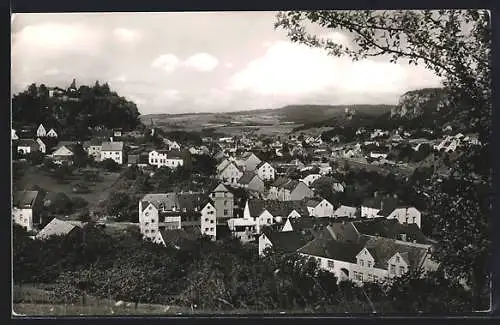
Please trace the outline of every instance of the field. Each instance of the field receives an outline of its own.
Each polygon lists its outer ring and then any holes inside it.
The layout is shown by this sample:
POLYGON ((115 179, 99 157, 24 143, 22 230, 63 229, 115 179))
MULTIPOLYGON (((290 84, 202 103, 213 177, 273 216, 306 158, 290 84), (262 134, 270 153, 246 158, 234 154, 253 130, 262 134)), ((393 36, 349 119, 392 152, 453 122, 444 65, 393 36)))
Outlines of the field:
MULTIPOLYGON (((73 304, 65 304, 58 301, 54 301, 53 296, 50 291, 43 287, 27 284, 22 286, 16 285, 13 286, 13 297, 12 316, 17 317, 64 316, 146 316, 177 316, 182 315, 187 316, 195 314, 198 315, 213 315, 222 312, 218 312, 196 309, 192 309, 188 307, 154 304, 143 304, 139 303, 136 309, 135 304, 129 302, 125 302, 120 306, 116 306, 116 301, 108 299, 98 299, 88 295, 85 300, 85 304, 81 303, 73 304)), ((234 315, 243 314, 278 314, 295 313, 292 311, 285 312, 269 311, 255 311, 239 309, 224 311, 224 314, 230 314, 234 315)), ((297 312, 304 313, 304 311, 295 311, 297 312)))
POLYGON ((91 183, 85 182, 86 185, 89 185, 90 193, 74 193, 73 189, 76 184, 84 183, 83 176, 74 175, 67 182, 61 183, 45 172, 35 166, 27 165, 21 178, 15 181, 14 188, 17 189, 28 189, 36 185, 46 190, 51 194, 52 193, 62 192, 66 194, 70 197, 79 196, 89 202, 89 208, 98 204, 99 201, 106 199, 112 190, 114 185, 119 178, 120 174, 116 173, 100 172, 101 180, 91 183))

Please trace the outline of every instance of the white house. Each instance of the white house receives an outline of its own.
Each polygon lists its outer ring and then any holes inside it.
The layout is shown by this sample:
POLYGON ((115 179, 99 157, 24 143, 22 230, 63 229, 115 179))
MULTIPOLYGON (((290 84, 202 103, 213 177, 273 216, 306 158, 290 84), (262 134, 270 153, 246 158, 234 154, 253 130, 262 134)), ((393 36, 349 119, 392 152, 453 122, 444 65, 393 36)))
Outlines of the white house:
POLYGON ((308 175, 301 180, 303 182, 308 186, 310 187, 317 179, 321 178, 322 175, 320 174, 312 174, 308 175))
POLYGON ((322 235, 307 244, 298 250, 299 254, 316 259, 319 263, 320 268, 335 274, 339 282, 348 279, 361 285, 367 282, 384 282, 390 279, 401 276, 411 270, 415 271, 421 269, 425 272, 436 270, 437 264, 431 258, 431 245, 411 243, 375 236, 366 236, 355 233, 353 235, 328 225, 322 235))
POLYGON ((45 137, 47 134, 46 130, 43 125, 44 124, 40 124, 37 130, 37 137, 45 137))
POLYGON ((18 140, 19 138, 17 135, 16 130, 12 129, 11 130, 11 140, 18 140))
POLYGON ((39 151, 45 154, 46 152, 46 146, 44 142, 39 138, 37 138, 36 141, 39 147, 39 151))
POLYGON ((378 159, 383 158, 381 159, 386 159, 388 155, 389 154, 384 153, 370 152, 370 158, 378 159))
POLYGON ((213 204, 213 202, 207 202, 201 211, 201 233, 204 235, 209 236, 212 240, 216 240, 216 210, 213 204))
POLYGON ((273 166, 266 162, 260 162, 256 167, 257 175, 263 180, 274 180, 275 176, 275 170, 273 166))
POLYGON ((401 207, 395 209, 386 216, 384 215, 387 219, 397 219, 399 223, 404 224, 416 224, 420 229, 421 227, 421 212, 419 211, 414 207, 404 208, 405 207, 401 207))
POLYGON ((29 154, 36 151, 40 151, 40 144, 36 141, 32 139, 20 139, 17 145, 17 151, 24 154, 29 154))
POLYGON ((453 152, 461 145, 461 141, 460 137, 447 136, 447 137, 438 144, 433 146, 434 149, 439 151, 443 150, 446 152, 453 152))
POLYGON ((41 221, 41 215, 40 215, 42 206, 43 194, 38 191, 29 191, 26 190, 22 191, 17 191, 13 194, 12 205, 12 219, 13 223, 17 224, 24 228, 25 230, 29 231, 33 230, 35 225, 39 224, 41 221))
POLYGON ((321 200, 316 206, 312 207, 312 213, 310 213, 311 216, 318 217, 323 218, 321 217, 326 217, 330 218, 334 216, 334 211, 335 211, 334 207, 330 202, 325 199, 321 200))
POLYGON ((333 216, 335 218, 342 218, 346 217, 351 218, 355 218, 357 210, 356 207, 341 205, 339 208, 334 211, 333 216))
POLYGON ((291 223, 291 219, 289 218, 288 218, 285 223, 282 229, 281 228, 281 232, 284 232, 293 231, 293 228, 291 223))
POLYGON ((71 159, 74 155, 73 151, 66 146, 64 145, 55 150, 51 155, 52 158, 55 164, 61 164, 65 162, 71 163, 71 159))
POLYGON ((49 137, 57 138, 58 136, 58 135, 54 129, 53 128, 51 129, 47 132, 46 136, 49 137))
POLYGON ((115 161, 117 164, 122 165, 123 163, 123 148, 124 150, 123 142, 119 141, 112 141, 110 142, 103 142, 101 146, 101 158, 100 156, 101 161, 103 161, 107 159, 111 159, 115 161))
POLYGON ((243 176, 243 171, 238 168, 233 162, 228 163, 225 168, 218 174, 218 178, 222 180, 223 182, 237 185, 238 180, 243 176))
POLYGON ((243 218, 232 218, 227 221, 228 227, 234 237, 238 239, 244 243, 256 240, 255 239, 255 235, 256 231, 257 223, 254 219, 250 218, 251 219, 243 218))
POLYGON ((148 157, 149 164, 158 167, 165 166, 173 169, 184 165, 184 160, 180 151, 161 150, 155 151, 157 150, 153 150, 149 152, 148 157))

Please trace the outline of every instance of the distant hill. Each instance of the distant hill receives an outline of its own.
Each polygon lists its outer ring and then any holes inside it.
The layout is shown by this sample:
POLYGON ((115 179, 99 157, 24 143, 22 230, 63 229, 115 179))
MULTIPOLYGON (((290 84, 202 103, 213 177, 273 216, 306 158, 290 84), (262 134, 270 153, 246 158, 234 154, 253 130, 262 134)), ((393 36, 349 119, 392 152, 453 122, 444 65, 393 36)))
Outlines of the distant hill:
POLYGON ((358 105, 290 105, 277 110, 284 120, 297 123, 309 124, 324 121, 328 123, 328 119, 335 117, 342 117, 347 115, 351 115, 355 116, 359 114, 370 116, 377 116, 389 112, 395 106, 391 105, 372 105, 360 104, 358 105))

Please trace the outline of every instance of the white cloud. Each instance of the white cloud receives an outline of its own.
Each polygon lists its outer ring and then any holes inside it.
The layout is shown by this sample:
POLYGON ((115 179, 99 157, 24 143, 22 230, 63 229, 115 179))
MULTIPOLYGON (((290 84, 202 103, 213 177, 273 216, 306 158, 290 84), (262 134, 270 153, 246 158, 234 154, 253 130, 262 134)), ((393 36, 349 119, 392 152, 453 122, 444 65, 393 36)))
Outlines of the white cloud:
POLYGON ((26 26, 20 31, 12 36, 12 56, 14 60, 21 57, 37 58, 48 57, 55 57, 73 52, 91 55, 97 55, 100 51, 103 38, 100 32, 82 24, 43 23, 42 24, 26 26))
POLYGON ((118 82, 123 82, 121 83, 128 81, 128 80, 127 76, 123 75, 120 75, 116 77, 111 80, 111 81, 118 82))
POLYGON ((233 67, 234 66, 233 63, 229 62, 225 64, 225 67, 229 69, 233 67))
MULTIPOLYGON (((346 57, 340 58, 329 56, 325 51, 285 41, 277 41, 270 46, 264 56, 252 61, 243 69, 234 74, 229 81, 228 90, 247 91, 260 95, 269 96, 288 96, 294 98, 303 97, 313 94, 329 94, 347 97, 359 101, 355 94, 368 94, 401 93, 411 88, 426 87, 439 84, 439 80, 430 72, 420 67, 416 68, 403 65, 366 60, 355 62, 346 57)), ((329 35, 337 38, 343 42, 347 41, 338 35, 329 35)))
POLYGON ((207 53, 198 53, 191 56, 184 61, 183 64, 188 67, 199 71, 206 72, 211 71, 217 67, 220 61, 214 56, 207 53))
POLYGON ((162 92, 163 97, 170 101, 176 101, 180 100, 180 93, 178 90, 174 89, 169 89, 162 92))
POLYGON ((56 75, 60 73, 60 71, 56 68, 51 68, 47 70, 44 73, 44 75, 56 75))
POLYGON ((271 41, 267 41, 262 43, 262 47, 267 48, 269 48, 273 43, 271 41))
POLYGON ((159 56, 154 60, 153 61, 151 65, 153 68, 157 68, 165 70, 167 72, 171 72, 175 70, 178 66, 180 64, 180 60, 179 59, 176 55, 172 54, 163 54, 159 56))
POLYGON ((114 36, 119 40, 123 42, 130 43, 134 43, 140 40, 142 36, 138 31, 130 29, 124 28, 117 28, 113 30, 113 32, 114 36))

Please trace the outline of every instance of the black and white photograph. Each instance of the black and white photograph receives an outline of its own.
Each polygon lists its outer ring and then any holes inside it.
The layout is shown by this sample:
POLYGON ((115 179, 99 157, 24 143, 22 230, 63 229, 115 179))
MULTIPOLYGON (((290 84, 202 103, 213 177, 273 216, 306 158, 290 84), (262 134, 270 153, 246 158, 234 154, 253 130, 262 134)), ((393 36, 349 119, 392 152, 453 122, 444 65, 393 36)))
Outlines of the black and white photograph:
POLYGON ((341 315, 456 315, 490 313, 492 306, 492 150, 491 12, 485 9, 367 10, 124 12, 16 13, 11 15, 11 173, 12 317, 151 317, 341 315))

